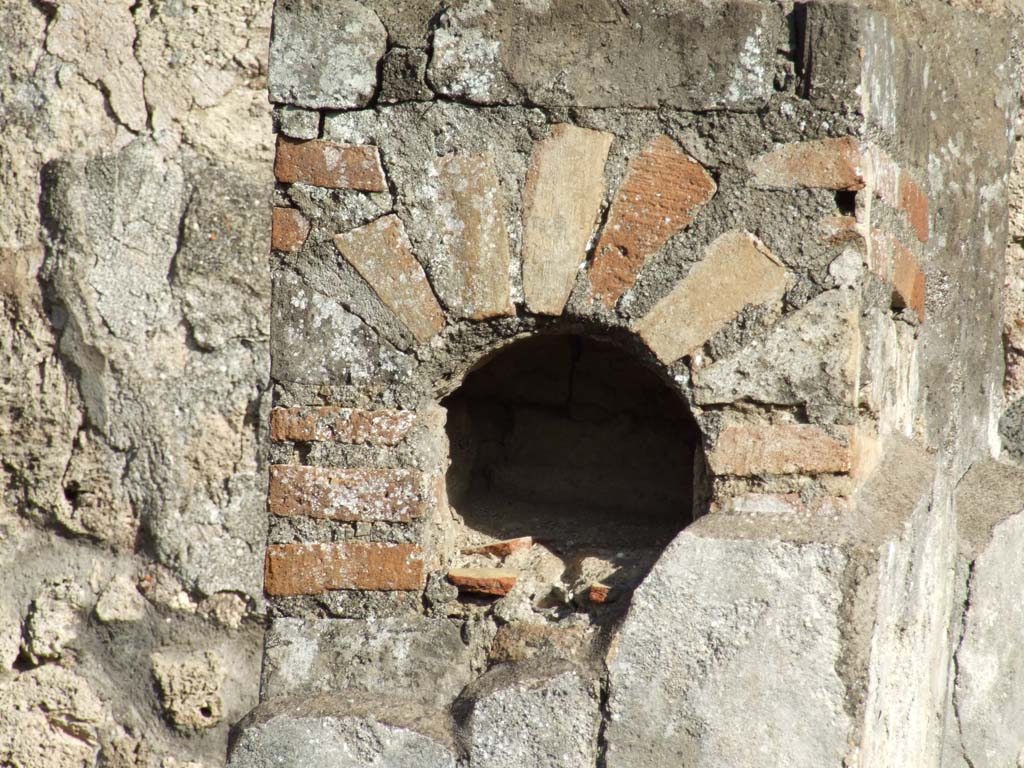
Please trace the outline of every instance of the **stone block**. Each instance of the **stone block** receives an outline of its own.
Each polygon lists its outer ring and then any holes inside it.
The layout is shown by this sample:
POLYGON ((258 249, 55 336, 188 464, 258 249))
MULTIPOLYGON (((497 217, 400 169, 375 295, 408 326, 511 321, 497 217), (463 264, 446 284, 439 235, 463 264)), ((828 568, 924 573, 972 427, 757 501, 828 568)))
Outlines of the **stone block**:
POLYGON ((271 438, 276 441, 317 442, 336 442, 355 445, 394 446, 403 441, 416 423, 417 415, 415 411, 375 410, 354 409, 331 406, 316 407, 275 408, 271 413, 271 438))
POLYGON ((267 546, 265 565, 265 592, 271 596, 313 595, 329 590, 342 589, 407 591, 422 589, 425 583, 423 552, 418 546, 407 544, 392 545, 360 541, 345 541, 331 544, 284 544, 267 546))
POLYGON ((406 616, 371 620, 335 619, 323 620, 275 619, 266 635, 261 688, 263 699, 305 696, 343 690, 371 692, 377 695, 415 700, 445 708, 471 680, 470 650, 462 640, 458 624, 445 618, 426 618, 412 613, 406 616))
POLYGON ((337 249, 368 284, 380 300, 401 322, 420 344, 425 342, 441 330, 445 322, 443 313, 432 291, 422 267, 415 257, 402 221, 393 213, 361 227, 335 236, 334 242, 337 249))
POLYGON ((608 133, 579 128, 565 123, 552 127, 550 136, 535 144, 527 176, 523 198, 523 286, 528 308, 535 313, 558 315, 567 301, 593 232, 604 194, 604 167, 613 136, 608 133))
POLYGON ((377 65, 385 53, 387 33, 376 13, 354 0, 334 0, 326 4, 313 0, 280 0, 275 5, 270 50, 268 81, 271 101, 309 108, 349 109, 365 106, 377 90, 377 65))
POLYGON ((746 400, 790 406, 804 405, 815 421, 820 416, 831 422, 839 415, 851 416, 856 396, 860 346, 858 305, 849 291, 835 290, 819 295, 798 310, 786 315, 759 344, 747 346, 734 355, 693 372, 696 402, 703 405, 720 404, 746 400))
POLYGON ((214 727, 222 720, 224 707, 221 689, 225 676, 221 659, 211 651, 196 652, 184 651, 164 651, 152 655, 151 659, 153 674, 160 692, 161 702, 167 717, 176 728, 183 730, 200 730, 214 727))
POLYGON ((430 264, 433 284, 449 312, 458 317, 478 320, 514 313, 510 295, 510 252, 508 231, 506 222, 507 206, 491 154, 469 155, 453 154, 437 159, 434 164, 439 183, 438 224, 446 253, 444 258, 435 260, 430 264))
POLYGON ((772 151, 752 160, 748 165, 752 176, 751 182, 755 187, 771 189, 813 188, 854 191, 861 189, 866 185, 865 168, 858 141, 852 137, 842 137, 785 144, 772 151))
POLYGON ((801 95, 820 108, 848 113, 860 112, 862 107, 862 30, 864 10, 852 4, 812 1, 795 7, 800 47, 797 53, 801 64, 801 95))
POLYGON ((1024 718, 1024 658, 1020 652, 1024 629, 1024 603, 1020 598, 1020 585, 1024 580, 1024 472, 1019 466, 984 460, 974 465, 957 487, 955 501, 959 538, 960 572, 967 585, 954 670, 954 689, 959 747, 966 764, 981 768, 1018 765, 1024 753, 1024 735, 1019 726, 1024 718))
POLYGON ((274 112, 275 123, 279 132, 293 139, 305 140, 318 139, 319 133, 321 116, 318 111, 298 108, 284 105, 277 108, 274 112))
POLYGON ((685 277, 641 319, 634 324, 634 328, 662 361, 669 364, 692 352, 735 317, 747 304, 766 304, 781 298, 787 283, 787 270, 762 242, 747 232, 733 230, 720 236, 708 246, 703 259, 695 265, 685 277))
POLYGON ((284 183, 303 183, 325 188, 352 189, 367 192, 387 192, 387 184, 380 162, 379 150, 376 146, 341 144, 322 140, 296 141, 280 135, 277 139, 274 172, 278 181, 284 183))
POLYGON ((287 700, 264 703, 243 720, 236 728, 227 763, 228 768, 277 768, 281 766, 301 766, 305 768, 456 768, 456 752, 446 726, 421 707, 390 701, 378 701, 362 694, 358 697, 322 696, 299 700, 287 700))
POLYGON ((853 431, 848 427, 834 427, 833 431, 842 437, 836 437, 813 425, 799 424, 780 424, 776 425, 732 425, 723 429, 707 457, 709 468, 717 475, 751 476, 766 475, 848 473, 854 469, 856 449, 853 431))
POLYGON ((690 225, 700 210, 714 195, 717 188, 713 179, 697 161, 690 157, 669 137, 662 135, 652 140, 639 155, 631 160, 626 176, 616 194, 595 252, 589 275, 595 296, 610 308, 631 288, 644 264, 673 235, 690 225))
POLYGON ((467 690, 462 703, 466 710, 464 725, 468 747, 470 768, 593 768, 597 758, 597 736, 601 719, 597 681, 581 669, 566 663, 538 663, 528 662, 529 666, 505 665, 492 670, 467 690))
POLYGON ((291 253, 299 251, 305 243, 310 230, 310 225, 300 211, 292 208, 274 207, 272 217, 271 249, 287 253, 291 253))
POLYGON ((838 546, 822 543, 732 540, 703 532, 702 520, 675 538, 633 596, 628 614, 608 653, 609 686, 606 765, 610 768, 661 768, 672 765, 714 768, 773 765, 806 768, 844 765, 852 723, 847 706, 847 687, 839 672, 846 650, 842 631, 843 579, 847 558, 838 546))
POLYGON ((267 506, 277 516, 303 516, 330 520, 376 522, 408 522, 423 515, 425 504, 423 473, 414 470, 373 468, 357 469, 284 465, 271 465, 267 506))
POLYGON ((483 104, 528 102, 544 107, 572 106, 701 109, 721 108, 752 109, 766 102, 772 92, 776 38, 781 26, 779 9, 765 4, 733 0, 712 6, 632 0, 620 4, 607 0, 557 0, 527 5, 515 0, 499 0, 484 6, 463 0, 450 4, 434 34, 429 77, 436 90, 444 95, 483 104))

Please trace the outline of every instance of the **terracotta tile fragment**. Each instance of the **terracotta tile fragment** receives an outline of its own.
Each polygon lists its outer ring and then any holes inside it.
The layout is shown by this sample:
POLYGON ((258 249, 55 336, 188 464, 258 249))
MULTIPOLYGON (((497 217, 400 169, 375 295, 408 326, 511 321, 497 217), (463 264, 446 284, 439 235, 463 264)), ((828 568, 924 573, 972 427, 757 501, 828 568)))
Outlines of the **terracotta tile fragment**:
POLYGON ((756 187, 774 189, 815 188, 852 191, 862 189, 865 185, 865 175, 858 141, 851 137, 843 137, 786 144, 751 161, 748 167, 753 175, 752 184, 756 187))
POLYGON ((614 595, 611 587, 602 583, 595 583, 590 585, 587 591, 587 597, 589 601, 594 604, 604 604, 614 601, 614 595))
POLYGON ((274 207, 272 215, 272 249, 289 253, 299 251, 307 239, 310 229, 310 225, 301 212, 294 208, 274 207))
POLYGON ((633 327, 663 362, 669 364, 690 353, 733 319, 747 304, 764 304, 779 299, 785 291, 787 272, 765 245, 747 232, 735 230, 723 234, 709 245, 702 261, 642 318, 633 327))
POLYGON ((479 546, 465 548, 461 550, 463 554, 483 554, 503 558, 508 556, 515 552, 527 549, 533 546, 533 541, 532 537, 527 536, 498 541, 479 546))
POLYGON ((596 297, 610 309, 631 288, 644 264, 673 235, 690 225, 703 205, 711 199, 717 188, 712 178, 698 162, 691 158, 669 137, 662 135, 655 138, 631 162, 625 179, 617 192, 596 250, 589 276, 596 297))
POLYGON ((423 269, 413 254, 412 247, 401 219, 397 215, 389 214, 359 228, 335 236, 334 241, 337 249, 359 273, 384 304, 409 331, 418 342, 423 343, 440 331, 445 321, 443 313, 432 291, 423 269))
POLYGON ((328 544, 281 544, 267 546, 265 565, 265 592, 271 596, 309 595, 337 589, 384 590, 420 590, 425 584, 423 553, 419 547, 411 544, 387 544, 357 541, 346 541, 328 544))
POLYGON ((275 408, 271 414, 271 438, 276 441, 319 442, 336 442, 348 444, 382 446, 394 446, 401 442, 410 432, 418 419, 415 411, 369 410, 324 406, 311 407, 275 408))
POLYGON ((381 164, 378 147, 369 145, 350 145, 320 140, 301 141, 278 135, 274 171, 278 181, 284 183, 300 182, 319 187, 353 189, 368 192, 383 192, 387 190, 387 184, 381 164))
POLYGON ((439 176, 441 221, 437 222, 451 259, 450 278, 437 286, 450 311, 457 316, 477 320, 513 314, 509 276, 511 259, 506 219, 507 207, 491 154, 462 155, 454 154, 439 159, 434 163, 439 176))
POLYGON ((504 569, 482 568, 456 568, 449 570, 447 575, 450 582, 456 586, 460 591, 486 595, 501 596, 507 595, 516 584, 518 576, 514 571, 504 569))
POLYGON ((732 425, 722 430, 713 449, 707 456, 709 467, 717 475, 752 476, 756 475, 827 474, 849 473, 854 469, 856 448, 852 428, 838 426, 835 431, 845 436, 845 441, 834 437, 816 426, 803 424, 785 424, 781 425, 732 425))
POLYGON ((270 478, 268 495, 270 512, 279 516, 305 516, 315 518, 345 521, 373 521, 406 522, 423 515, 424 501, 421 491, 422 475, 416 470, 375 468, 353 469, 284 465, 273 465, 270 469, 270 478))
POLYGON ((527 305, 533 313, 554 315, 561 313, 568 299, 594 229, 604 193, 604 167, 613 136, 607 133, 560 124, 553 127, 549 136, 535 144, 525 184, 523 203, 523 285, 527 305))

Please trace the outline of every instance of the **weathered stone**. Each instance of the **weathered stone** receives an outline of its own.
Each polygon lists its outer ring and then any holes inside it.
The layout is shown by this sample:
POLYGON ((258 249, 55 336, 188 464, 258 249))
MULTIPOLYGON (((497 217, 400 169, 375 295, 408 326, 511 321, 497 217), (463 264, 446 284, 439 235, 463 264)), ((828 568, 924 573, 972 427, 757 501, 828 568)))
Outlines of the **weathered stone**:
POLYGON ((281 596, 314 594, 335 589, 389 590, 418 590, 423 588, 425 581, 423 554, 418 546, 407 544, 392 545, 355 541, 346 541, 333 544, 298 544, 272 545, 267 547, 265 572, 265 591, 272 596, 281 596))
POLYGON ((702 520, 675 538, 633 596, 630 610, 609 651, 609 718, 605 733, 608 768, 658 768, 674 764, 713 768, 744 765, 784 765, 802 768, 844 764, 852 722, 846 704, 846 686, 838 671, 845 651, 842 634, 843 574, 847 559, 839 548, 827 544, 732 540, 702 535, 702 520))
POLYGON ((670 363, 692 352, 731 320, 748 304, 766 304, 781 298, 787 282, 787 271, 765 245, 749 233, 735 230, 721 235, 707 247, 704 257, 675 288, 652 308, 650 312, 634 324, 634 328, 663 362, 670 363))
POLYGON ((276 207, 273 210, 272 223, 271 247, 276 250, 288 253, 299 251, 305 243, 311 226, 299 210, 291 208, 276 207))
POLYGON ((129 574, 120 574, 110 582, 100 595, 95 608, 96 619, 104 623, 140 621, 145 615, 146 601, 139 592, 134 579, 129 574))
POLYGON ((287 465, 271 465, 268 495, 268 507, 273 514, 281 516, 304 516, 330 520, 408 522, 423 515, 425 505, 422 474, 416 470, 371 468, 363 469, 348 469, 287 465))
POLYGON ((334 243, 338 250, 359 273, 380 299, 420 343, 427 341, 444 327, 444 315, 433 293, 421 266, 416 259, 401 219, 392 214, 381 218, 363 227, 335 236, 334 243))
POLYGON ((376 701, 365 695, 349 698, 321 696, 299 701, 287 700, 264 704, 240 723, 229 755, 228 768, 270 768, 283 765, 307 768, 456 768, 456 752, 446 728, 422 708, 386 700, 376 701))
POLYGON ((1020 640, 1024 627, 1024 605, 1019 598, 1019 586, 1024 578, 1024 513, 1024 471, 1018 466, 987 461, 977 463, 957 486, 956 499, 961 567, 966 584, 965 604, 954 668, 953 695, 960 746, 966 764, 982 768, 1018 764, 1024 752, 1024 737, 1017 726, 1024 714, 1024 661, 1020 653, 1020 640))
POLYGON ((429 76, 436 90, 443 94, 484 104, 529 102, 543 106, 719 108, 752 109, 771 96, 776 32, 780 27, 778 10, 761 4, 731 0, 713 8, 640 2, 557 0, 525 6, 512 0, 500 0, 483 8, 465 0, 448 7, 435 34, 429 76))
POLYGON ((600 719, 597 682, 580 669, 565 663, 537 664, 498 667, 474 683, 464 696, 467 713, 464 726, 467 733, 470 768, 516 768, 529 765, 539 768, 592 768, 597 758, 597 737, 600 719))
POLYGON ((470 650, 462 640, 458 624, 443 618, 435 619, 411 615, 370 621, 342 619, 322 620, 276 619, 266 635, 261 690, 264 699, 303 696, 342 690, 354 690, 448 706, 471 679, 470 650))
POLYGON ((448 311, 458 317, 477 320, 514 313, 510 295, 510 259, 509 238, 506 223, 507 207, 491 154, 477 155, 449 155, 434 161, 440 188, 438 212, 442 240, 447 251, 447 258, 431 264, 432 282, 448 311))
POLYGON ((397 48, 390 49, 384 59, 382 70, 382 78, 379 101, 386 104, 416 101, 429 101, 435 96, 426 83, 426 72, 428 60, 427 53, 421 49, 397 48))
POLYGON ((804 405, 815 420, 820 417, 832 422, 838 415, 851 415, 855 404, 860 348, 857 304, 849 292, 839 290, 823 293, 798 310, 785 316, 759 344, 746 347, 737 354, 694 372, 695 400, 701 404, 716 404, 747 400, 793 406, 804 405))
POLYGON ((850 4, 808 2, 795 7, 795 14, 802 29, 802 45, 797 52, 801 65, 801 95, 822 108, 845 112, 858 112, 863 108, 862 91, 862 31, 866 9, 850 4))
POLYGON ((528 307, 535 313, 558 315, 565 306, 592 234, 604 193, 604 165, 613 138, 611 134, 579 128, 565 123, 552 127, 550 136, 535 144, 523 196, 523 286, 528 307))
POLYGON ((286 136, 301 140, 311 140, 319 137, 320 123, 320 115, 318 111, 287 106, 280 106, 274 111, 275 121, 279 131, 286 136))
POLYGON ((514 588, 519 575, 514 571, 495 568, 456 568, 448 570, 447 577, 450 582, 459 588, 460 592, 467 592, 479 594, 501 596, 507 595, 514 588))
POLYGON ((329 441, 358 445, 393 446, 405 439, 417 421, 417 415, 415 411, 369 410, 324 406, 304 408, 275 408, 271 414, 271 438, 277 441, 287 440, 300 442, 329 441))
POLYGON ((223 716, 223 701, 221 690, 225 675, 221 659, 211 651, 196 652, 186 651, 165 651, 153 654, 151 660, 153 673, 160 691, 161 703, 168 718, 175 727, 184 730, 201 730, 217 725, 223 716))
POLYGON ((319 187, 358 190, 368 192, 382 192, 387 190, 387 184, 381 164, 378 147, 368 145, 351 145, 319 140, 297 141, 279 135, 276 147, 274 170, 277 180, 283 183, 304 183, 319 187))
POLYGON ((669 137, 661 135, 650 142, 639 155, 631 160, 627 174, 616 194, 595 252, 589 275, 596 296, 610 309, 631 288, 644 264, 673 235, 690 225, 704 204, 710 200, 717 188, 712 178, 700 164, 688 155, 669 137))
POLYGON ((83 597, 81 588, 68 580, 49 584, 33 600, 24 624, 24 651, 37 663, 48 660, 54 660, 66 655, 68 648, 74 641, 83 625, 79 613, 83 597))
POLYGON ((740 476, 794 474, 845 473, 854 469, 856 450, 854 434, 848 426, 832 428, 843 438, 839 440, 815 425, 793 424, 774 425, 731 425, 722 430, 713 448, 707 455, 708 465, 715 474, 740 476))
POLYGON ((309 0, 283 0, 275 4, 273 31, 271 39, 268 83, 271 101, 311 108, 345 109, 365 106, 375 93, 377 86, 377 65, 385 53, 387 33, 376 14, 354 0, 335 0, 327 5, 309 0))
POLYGON ((786 144, 751 161, 749 167, 753 177, 752 184, 757 187, 773 189, 800 188, 819 188, 839 190, 859 190, 865 186, 865 168, 858 141, 851 137, 843 137, 786 144))
POLYGON ((500 626, 494 637, 489 653, 490 663, 518 662, 535 657, 551 660, 555 659, 566 660, 582 659, 586 654, 596 633, 596 627, 575 625, 566 626, 543 623, 514 622, 500 626))

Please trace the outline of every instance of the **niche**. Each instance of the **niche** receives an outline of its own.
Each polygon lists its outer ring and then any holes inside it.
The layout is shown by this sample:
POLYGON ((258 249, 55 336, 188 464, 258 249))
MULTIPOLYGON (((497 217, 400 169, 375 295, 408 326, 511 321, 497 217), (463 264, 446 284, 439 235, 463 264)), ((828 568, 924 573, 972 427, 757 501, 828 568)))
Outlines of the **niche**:
POLYGON ((683 401, 651 370, 613 343, 580 336, 538 336, 512 344, 481 363, 445 401, 450 452, 446 491, 458 522, 456 566, 468 568, 502 567, 515 574, 534 611, 580 611, 605 603, 620 603, 644 577, 668 541, 704 511, 703 464, 699 430, 683 401), (534 545, 510 553, 496 552, 491 543, 530 537, 534 545))

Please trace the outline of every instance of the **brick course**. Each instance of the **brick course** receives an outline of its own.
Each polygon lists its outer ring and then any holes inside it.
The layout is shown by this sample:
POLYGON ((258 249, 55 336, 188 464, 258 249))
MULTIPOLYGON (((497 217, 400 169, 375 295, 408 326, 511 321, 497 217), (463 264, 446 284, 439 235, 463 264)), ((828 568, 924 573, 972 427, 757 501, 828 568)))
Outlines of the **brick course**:
POLYGON ((834 428, 846 439, 837 439, 817 426, 802 424, 779 425, 735 425, 726 427, 719 435, 713 449, 707 455, 708 465, 715 474, 739 476, 847 473, 853 471, 855 449, 852 429, 848 427, 834 428))
POLYGON ((405 591, 422 589, 426 580, 422 550, 417 546, 409 544, 394 545, 359 541, 346 541, 329 544, 284 544, 268 546, 265 561, 265 591, 270 596, 293 596, 318 594, 328 590, 347 589, 378 591, 405 591))
POLYGON ((272 513, 281 516, 302 516, 343 521, 372 521, 407 522, 422 515, 425 504, 422 491, 423 478, 420 472, 406 469, 352 469, 283 465, 274 465, 270 467, 269 508, 272 513))
POLYGON ((786 144, 753 160, 749 165, 754 186, 771 189, 814 188, 855 191, 863 188, 866 182, 863 162, 857 140, 850 137, 844 137, 786 144))
POLYGON ((349 444, 381 446, 394 446, 401 442, 410 432, 417 420, 417 414, 413 411, 367 410, 328 406, 315 407, 274 408, 271 415, 271 438, 276 441, 295 441, 299 442, 330 441, 349 444))
POLYGON ((377 147, 368 145, 349 145, 320 140, 299 141, 279 135, 277 140, 274 170, 277 180, 283 183, 294 183, 299 182, 321 187, 353 189, 368 192, 383 192, 388 190, 377 147))

